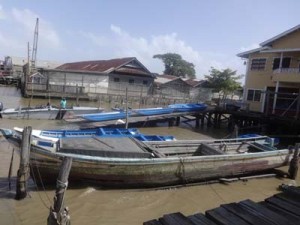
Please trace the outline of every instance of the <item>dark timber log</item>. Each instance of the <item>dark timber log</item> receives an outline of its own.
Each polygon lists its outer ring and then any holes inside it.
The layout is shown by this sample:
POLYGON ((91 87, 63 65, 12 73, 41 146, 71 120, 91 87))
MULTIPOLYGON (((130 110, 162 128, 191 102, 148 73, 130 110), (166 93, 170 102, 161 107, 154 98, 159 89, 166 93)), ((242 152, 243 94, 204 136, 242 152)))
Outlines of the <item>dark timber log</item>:
POLYGON ((63 208, 64 199, 64 195, 68 185, 68 179, 72 163, 72 158, 65 157, 62 162, 57 180, 55 197, 54 198, 54 206, 50 208, 50 213, 47 220, 47 224, 50 225, 70 225, 70 220, 69 211, 67 207, 63 208))
POLYGON ((290 163, 290 166, 288 171, 290 178, 294 180, 295 178, 296 180, 298 170, 299 158, 299 145, 300 145, 298 142, 295 147, 294 154, 292 159, 290 163))
POLYGON ((20 164, 19 169, 17 173, 16 192, 16 194, 15 199, 19 200, 24 199, 27 195, 27 181, 29 177, 29 169, 30 171, 29 164, 30 147, 31 143, 31 135, 32 129, 29 125, 29 127, 25 127, 23 131, 21 147, 20 164))

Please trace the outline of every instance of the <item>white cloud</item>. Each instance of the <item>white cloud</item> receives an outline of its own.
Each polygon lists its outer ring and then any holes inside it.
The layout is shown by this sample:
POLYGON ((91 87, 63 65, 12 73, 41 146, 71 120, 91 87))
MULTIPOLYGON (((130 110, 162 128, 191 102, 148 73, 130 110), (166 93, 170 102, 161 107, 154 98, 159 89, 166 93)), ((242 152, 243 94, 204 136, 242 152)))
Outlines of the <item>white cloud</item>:
POLYGON ((33 41, 34 31, 36 22, 36 18, 39 18, 39 43, 50 48, 58 48, 60 45, 60 41, 59 37, 57 33, 52 27, 52 25, 48 22, 44 20, 37 14, 28 9, 18 10, 20 9, 13 8, 12 11, 12 19, 19 24, 22 24, 25 31, 27 35, 32 37, 31 41, 33 41))
POLYGON ((5 19, 6 18, 2 5, 0 5, 0 20, 3 19, 5 19))
POLYGON ((257 43, 254 43, 249 46, 245 47, 241 47, 240 50, 242 52, 254 49, 258 48, 261 46, 257 43))
POLYGON ((119 27, 111 24, 111 30, 115 35, 114 44, 120 57, 129 56, 135 56, 147 67, 153 72, 162 73, 164 67, 162 62, 157 59, 153 59, 153 55, 157 54, 172 53, 179 53, 187 62, 192 62, 195 66, 196 73, 199 78, 203 78, 203 74, 208 74, 211 67, 214 67, 218 69, 232 68, 234 70, 238 70, 238 74, 243 72, 242 64, 236 55, 229 56, 225 54, 217 52, 205 52, 201 53, 190 46, 184 41, 180 39, 176 33, 153 36, 148 39, 140 37, 133 37, 128 32, 124 31, 119 27))

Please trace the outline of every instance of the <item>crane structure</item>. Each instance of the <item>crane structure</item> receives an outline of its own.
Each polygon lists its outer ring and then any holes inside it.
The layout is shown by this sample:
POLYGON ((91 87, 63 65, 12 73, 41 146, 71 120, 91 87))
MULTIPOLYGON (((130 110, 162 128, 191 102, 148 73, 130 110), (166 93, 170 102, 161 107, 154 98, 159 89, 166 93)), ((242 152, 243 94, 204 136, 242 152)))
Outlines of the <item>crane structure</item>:
POLYGON ((31 64, 32 72, 36 67, 36 58, 37 52, 38 36, 38 32, 39 22, 39 18, 36 19, 36 24, 34 34, 33 48, 32 51, 31 64))

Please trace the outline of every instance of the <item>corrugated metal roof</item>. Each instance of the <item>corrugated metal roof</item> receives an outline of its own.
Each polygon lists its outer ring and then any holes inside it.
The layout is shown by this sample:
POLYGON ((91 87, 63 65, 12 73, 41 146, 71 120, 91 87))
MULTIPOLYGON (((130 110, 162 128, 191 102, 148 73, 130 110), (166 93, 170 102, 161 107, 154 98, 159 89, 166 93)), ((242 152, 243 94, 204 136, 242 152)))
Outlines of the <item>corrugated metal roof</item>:
POLYGON ((101 60, 87 61, 77 62, 67 63, 60 66, 55 69, 61 70, 78 71, 92 72, 103 73, 112 73, 112 72, 124 74, 137 75, 149 76, 154 77, 152 73, 145 67, 134 57, 129 57, 127 58, 121 58, 106 60, 101 60))

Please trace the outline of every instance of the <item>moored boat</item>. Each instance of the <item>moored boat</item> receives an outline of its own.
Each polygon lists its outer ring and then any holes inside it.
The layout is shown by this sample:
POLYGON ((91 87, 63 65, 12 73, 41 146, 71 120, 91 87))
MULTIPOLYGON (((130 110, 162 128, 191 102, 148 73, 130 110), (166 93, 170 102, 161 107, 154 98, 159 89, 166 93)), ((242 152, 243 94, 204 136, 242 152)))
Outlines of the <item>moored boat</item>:
POLYGON ((171 108, 158 107, 156 108, 145 108, 137 109, 133 109, 132 112, 139 116, 151 116, 155 115, 168 114, 173 112, 174 110, 171 108))
MULTIPOLYGON (((92 114, 86 114, 80 115, 80 117, 88 121, 97 122, 113 120, 124 119, 126 118, 126 112, 122 111, 113 111, 111 112, 104 112, 92 114)), ((130 112, 128 112, 128 115, 130 115, 130 112)))
POLYGON ((77 106, 69 107, 65 109, 62 109, 55 106, 49 105, 50 106, 44 105, 38 105, 40 106, 28 107, 8 108, 1 111, 0 114, 1 114, 3 118, 14 119, 48 119, 52 120, 56 119, 69 118, 79 114, 93 113, 102 112, 103 110, 102 108, 92 107, 83 107, 77 106))
POLYGON ((202 111, 206 109, 207 107, 207 105, 206 104, 198 103, 184 103, 180 104, 172 104, 168 105, 168 107, 173 109, 175 113, 176 112, 191 112, 202 111))
MULTIPOLYGON (((136 128, 127 128, 129 129, 121 128, 97 128, 93 129, 73 130, 35 130, 37 129, 32 130, 32 136, 35 138, 42 139, 51 140, 55 142, 62 138, 78 138, 105 137, 109 137, 113 138, 122 137, 133 137, 141 141, 168 141, 175 140, 174 136, 168 135, 151 135, 143 134, 136 128)), ((23 128, 14 127, 14 131, 22 136, 23 128)))
MULTIPOLYGON (((74 140, 66 138, 61 139, 57 148, 50 151, 45 148, 32 144, 30 156, 32 172, 38 171, 42 177, 47 177, 43 182, 55 182, 59 171, 59 167, 61 163, 62 157, 71 157, 73 162, 69 177, 69 181, 86 181, 96 183, 102 186, 115 186, 123 188, 128 187, 150 187, 189 183, 224 177, 236 176, 246 174, 263 171, 287 165, 292 157, 293 149, 277 149, 273 147, 271 142, 268 137, 261 136, 250 138, 214 140, 205 140, 201 141, 197 140, 160 142, 141 142, 131 137, 117 138, 106 138, 100 139, 97 137, 91 138, 87 141, 80 138, 74 140)), ((17 137, 7 132, 3 131, 8 140, 16 141, 17 137)))

